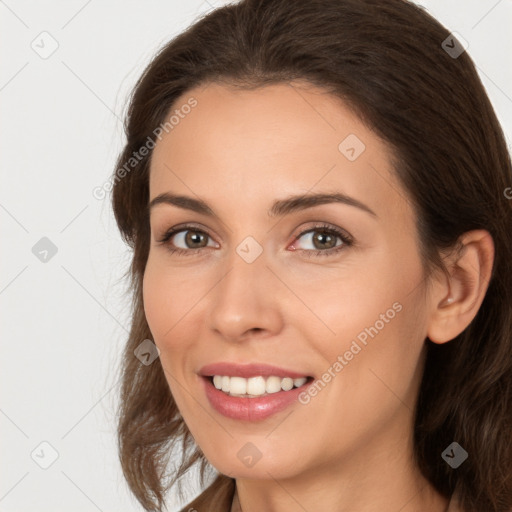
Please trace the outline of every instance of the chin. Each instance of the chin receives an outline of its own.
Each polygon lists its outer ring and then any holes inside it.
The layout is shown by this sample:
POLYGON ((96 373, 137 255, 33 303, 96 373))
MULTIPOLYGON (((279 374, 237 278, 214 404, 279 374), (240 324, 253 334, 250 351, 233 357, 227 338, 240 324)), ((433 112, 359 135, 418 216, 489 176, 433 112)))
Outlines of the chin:
POLYGON ((296 475, 299 468, 297 466, 297 454, 289 454, 289 457, 284 457, 282 453, 278 458, 272 457, 265 457, 264 453, 258 454, 253 446, 248 443, 234 453, 234 458, 227 459, 226 457, 212 459, 208 459, 210 463, 216 470, 225 475, 237 479, 259 479, 263 480, 270 479, 287 479, 296 475))

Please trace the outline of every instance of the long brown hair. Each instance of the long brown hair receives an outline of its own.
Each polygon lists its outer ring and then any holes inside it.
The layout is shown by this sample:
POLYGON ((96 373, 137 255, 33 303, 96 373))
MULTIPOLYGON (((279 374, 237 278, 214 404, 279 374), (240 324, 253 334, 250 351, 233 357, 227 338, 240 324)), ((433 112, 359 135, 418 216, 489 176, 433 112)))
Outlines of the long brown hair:
POLYGON ((512 167, 503 132, 470 57, 444 27, 418 6, 403 0, 246 0, 211 11, 163 47, 148 66, 134 88, 125 122, 126 144, 116 163, 112 201, 115 217, 123 238, 134 251, 129 275, 133 301, 132 323, 123 359, 118 431, 120 462, 129 487, 146 510, 161 510, 166 492, 198 461, 202 475, 209 466, 178 412, 159 360, 146 367, 133 354, 138 345, 151 335, 144 313, 141 285, 149 250, 148 183, 151 150, 142 158, 140 149, 155 140, 155 129, 164 124, 178 97, 192 88, 212 81, 252 89, 272 83, 306 80, 341 98, 361 119, 386 141, 396 157, 394 169, 418 218, 417 227, 421 242, 420 251, 426 275, 444 268, 439 251, 455 247, 459 236, 472 229, 486 229, 495 243, 495 259, 490 283, 480 310, 469 326, 453 342, 437 345, 427 339, 427 356, 415 420, 415 458, 424 475, 440 493, 447 497, 457 490, 462 508, 469 512, 504 512, 512 509, 512 226, 511 205, 512 167), (461 466, 453 470, 440 455, 455 440, 470 454, 461 466), (169 458, 176 444, 183 453, 180 463, 169 470, 169 458))

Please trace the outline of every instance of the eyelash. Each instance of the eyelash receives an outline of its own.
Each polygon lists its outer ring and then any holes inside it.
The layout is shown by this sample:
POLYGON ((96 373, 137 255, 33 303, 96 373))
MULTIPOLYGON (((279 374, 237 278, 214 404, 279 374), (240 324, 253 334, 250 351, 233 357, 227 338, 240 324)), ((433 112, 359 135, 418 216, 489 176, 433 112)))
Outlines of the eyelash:
MULTIPOLYGON (((327 256, 331 256, 338 253, 342 250, 353 245, 354 241, 348 234, 341 230, 332 226, 325 224, 320 224, 312 227, 300 233, 296 238, 296 241, 306 234, 317 231, 331 235, 334 235, 342 240, 342 244, 326 250, 316 250, 296 249, 308 255, 306 257, 327 256)), ((168 243, 172 236, 183 231, 192 231, 206 235, 207 237, 211 237, 207 232, 192 225, 186 225, 170 229, 158 242, 163 245, 166 245, 167 250, 173 254, 191 256, 195 254, 206 247, 191 249, 172 248, 168 243)))

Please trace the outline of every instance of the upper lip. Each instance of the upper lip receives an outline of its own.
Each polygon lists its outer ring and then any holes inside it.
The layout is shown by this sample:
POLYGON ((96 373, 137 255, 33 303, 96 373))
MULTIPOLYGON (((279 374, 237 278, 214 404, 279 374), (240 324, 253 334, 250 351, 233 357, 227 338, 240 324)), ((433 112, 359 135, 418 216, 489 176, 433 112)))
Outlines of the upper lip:
POLYGON ((220 362, 204 365, 199 371, 200 375, 209 377, 214 375, 225 376, 234 376, 248 378, 258 376, 262 376, 266 377, 270 376, 298 378, 305 377, 309 377, 306 374, 271 365, 261 363, 239 364, 227 362, 220 362))

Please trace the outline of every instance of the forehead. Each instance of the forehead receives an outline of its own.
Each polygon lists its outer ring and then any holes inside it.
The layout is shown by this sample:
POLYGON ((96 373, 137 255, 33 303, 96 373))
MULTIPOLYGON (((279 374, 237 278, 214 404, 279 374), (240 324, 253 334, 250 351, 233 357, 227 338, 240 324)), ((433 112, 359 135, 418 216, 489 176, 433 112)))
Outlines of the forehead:
POLYGON ((391 169, 391 149, 349 109, 341 100, 310 84, 281 83, 250 90, 243 90, 225 85, 212 83, 189 90, 176 100, 168 116, 174 115, 172 128, 157 143, 152 157, 150 179, 150 198, 167 191, 197 195, 214 205, 224 202, 226 198, 238 199, 241 205, 247 204, 247 199, 267 198, 267 203, 274 198, 310 191, 338 190, 365 200, 376 211, 389 209, 390 202, 397 208, 408 206, 398 204, 406 198, 391 169), (191 103, 191 99, 196 102, 194 108, 182 108, 191 103))

